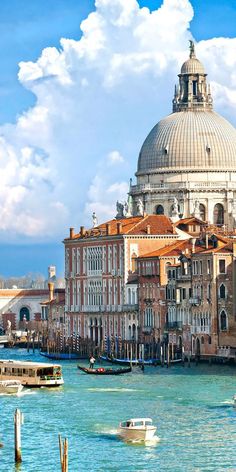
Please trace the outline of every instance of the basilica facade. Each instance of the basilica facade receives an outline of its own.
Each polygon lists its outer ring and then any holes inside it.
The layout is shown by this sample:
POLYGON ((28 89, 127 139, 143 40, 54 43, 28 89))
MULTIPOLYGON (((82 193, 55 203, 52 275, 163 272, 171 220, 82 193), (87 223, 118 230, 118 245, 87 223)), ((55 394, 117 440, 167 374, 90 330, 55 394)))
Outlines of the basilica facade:
POLYGON ((204 67, 195 54, 194 44, 190 41, 190 57, 182 66, 179 76, 179 84, 175 88, 173 103, 173 113, 163 119, 155 125, 143 143, 139 156, 136 175, 137 181, 136 185, 131 185, 129 197, 132 201, 132 212, 139 215, 140 203, 147 214, 164 214, 176 221, 181 218, 194 216, 214 225, 224 225, 231 232, 236 225, 236 130, 229 122, 213 110, 213 102, 204 67))

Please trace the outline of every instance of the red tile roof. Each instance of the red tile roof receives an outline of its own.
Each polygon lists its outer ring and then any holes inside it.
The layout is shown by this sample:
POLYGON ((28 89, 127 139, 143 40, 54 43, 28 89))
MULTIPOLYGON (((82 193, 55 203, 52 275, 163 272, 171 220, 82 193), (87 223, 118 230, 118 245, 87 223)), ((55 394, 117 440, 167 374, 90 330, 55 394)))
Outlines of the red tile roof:
MULTIPOLYGON (((112 236, 119 234, 124 235, 148 235, 146 234, 155 235, 177 235, 175 228, 171 220, 167 217, 163 215, 148 215, 144 216, 140 216, 110 220, 94 228, 88 230, 84 230, 84 236, 81 236, 81 233, 75 234, 72 239, 78 239, 92 237, 107 236, 107 225, 109 225, 109 235, 112 236)), ((65 241, 70 240, 70 238, 66 238, 65 241)))
MULTIPOLYGON (((192 251, 192 243, 188 240, 182 240, 173 243, 162 248, 156 250, 152 252, 146 254, 140 257, 139 259, 147 258, 160 257, 172 257, 177 257, 181 255, 184 252, 186 256, 191 255, 192 251), (187 249, 187 254, 186 252, 187 249)), ((204 249, 200 247, 195 244, 195 252, 198 252, 203 250, 204 249)))

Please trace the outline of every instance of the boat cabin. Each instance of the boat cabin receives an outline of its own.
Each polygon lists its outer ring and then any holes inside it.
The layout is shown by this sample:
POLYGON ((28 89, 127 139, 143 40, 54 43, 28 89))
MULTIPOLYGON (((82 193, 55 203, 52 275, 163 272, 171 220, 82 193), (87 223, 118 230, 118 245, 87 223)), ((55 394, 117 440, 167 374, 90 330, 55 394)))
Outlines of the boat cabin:
POLYGON ((127 420, 121 423, 120 426, 120 427, 125 428, 133 428, 137 427, 137 428, 149 426, 152 426, 152 419, 148 418, 135 418, 133 419, 127 420))
POLYGON ((62 370, 60 365, 45 363, 26 361, 24 362, 12 360, 0 360, 0 380, 19 380, 23 385, 30 386, 58 386, 64 383, 62 376, 62 370))

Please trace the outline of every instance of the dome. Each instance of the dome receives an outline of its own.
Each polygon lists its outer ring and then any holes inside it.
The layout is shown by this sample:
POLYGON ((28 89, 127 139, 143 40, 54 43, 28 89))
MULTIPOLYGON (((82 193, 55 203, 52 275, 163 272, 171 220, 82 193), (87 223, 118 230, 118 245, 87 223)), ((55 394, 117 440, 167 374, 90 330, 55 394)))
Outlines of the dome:
POLYGON ((192 57, 183 63, 183 64, 181 68, 181 74, 199 74, 204 75, 205 73, 204 67, 200 61, 195 57, 192 57))
POLYGON ((156 124, 147 137, 141 149, 138 162, 138 174, 149 173, 162 172, 191 171, 220 171, 231 170, 236 171, 236 129, 225 119, 213 111, 200 110, 202 111, 182 111, 171 114, 156 124))

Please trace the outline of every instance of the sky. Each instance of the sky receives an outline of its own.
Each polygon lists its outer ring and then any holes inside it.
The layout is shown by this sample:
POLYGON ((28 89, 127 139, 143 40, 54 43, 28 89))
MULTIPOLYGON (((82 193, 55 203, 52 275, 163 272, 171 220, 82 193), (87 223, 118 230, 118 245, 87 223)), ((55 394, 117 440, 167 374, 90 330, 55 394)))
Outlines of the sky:
POLYGON ((236 22, 236 0, 216 2, 212 0, 87 0, 36 0, 2 0, 0 4, 1 60, 0 89, 0 169, 1 175, 0 198, 0 274, 7 276, 36 272, 46 273, 48 265, 56 263, 60 276, 63 272, 63 238, 67 236, 72 225, 77 231, 81 225, 92 226, 91 214, 95 210, 99 223, 115 216, 115 204, 117 200, 125 201, 130 176, 134 178, 139 150, 150 129, 164 116, 171 112, 171 99, 181 64, 188 56, 188 40, 194 38, 198 58, 204 63, 212 89, 215 109, 236 125, 236 40, 234 31, 236 22))

